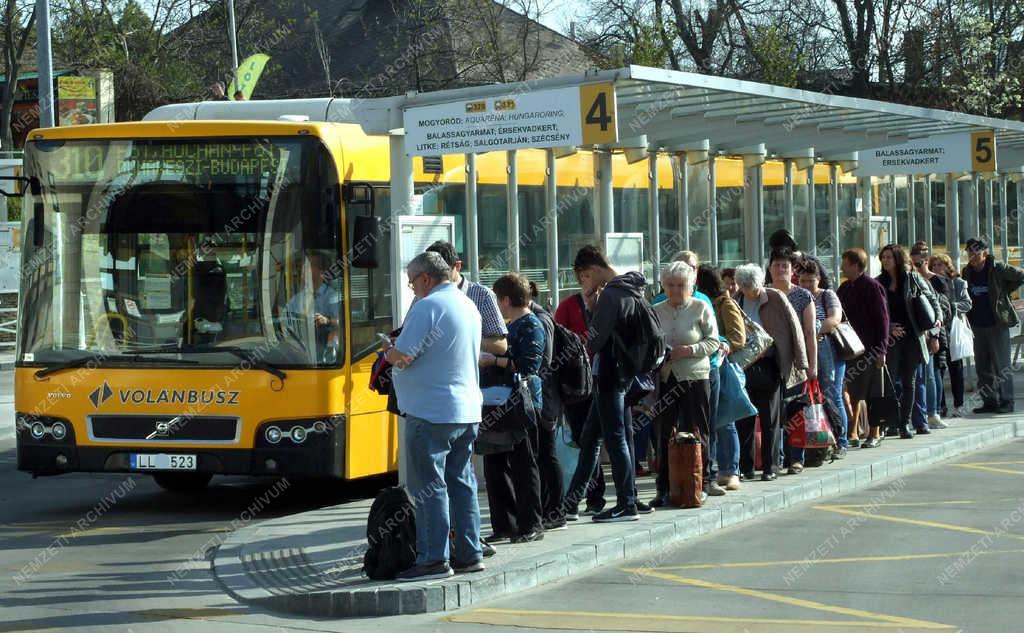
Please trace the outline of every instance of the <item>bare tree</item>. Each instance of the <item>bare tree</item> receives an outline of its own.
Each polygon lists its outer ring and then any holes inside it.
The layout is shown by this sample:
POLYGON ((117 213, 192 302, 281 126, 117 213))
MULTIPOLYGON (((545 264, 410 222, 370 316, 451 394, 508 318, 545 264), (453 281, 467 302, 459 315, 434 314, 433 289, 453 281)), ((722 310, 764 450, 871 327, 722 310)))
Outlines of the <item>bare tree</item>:
POLYGON ((13 149, 13 139, 11 128, 13 109, 17 87, 17 81, 26 47, 35 24, 35 2, 19 2, 15 0, 5 0, 2 29, 4 70, 6 78, 0 103, 2 110, 2 146, 7 149, 13 149))

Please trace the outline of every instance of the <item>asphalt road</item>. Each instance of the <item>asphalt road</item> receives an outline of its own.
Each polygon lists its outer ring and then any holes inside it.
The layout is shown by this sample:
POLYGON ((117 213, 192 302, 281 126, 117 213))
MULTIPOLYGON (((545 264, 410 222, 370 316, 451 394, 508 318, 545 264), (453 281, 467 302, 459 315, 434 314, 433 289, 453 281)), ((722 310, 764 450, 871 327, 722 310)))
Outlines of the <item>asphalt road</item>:
MULTIPOLYGON (((454 613, 370 620, 313 620, 269 614, 227 599, 210 576, 204 555, 256 501, 266 499, 274 481, 219 477, 203 494, 177 495, 162 491, 145 476, 75 474, 35 480, 15 470, 13 441, 0 435, 0 631, 328 631, 520 632, 524 629, 701 632, 779 631, 823 633, 873 631, 1019 631, 1022 614, 1024 546, 1024 439, 972 454, 863 491, 795 508, 671 548, 654 558, 601 568, 588 575, 454 613)), ((295 482, 256 515, 257 520, 367 496, 377 483, 350 489, 295 482)))

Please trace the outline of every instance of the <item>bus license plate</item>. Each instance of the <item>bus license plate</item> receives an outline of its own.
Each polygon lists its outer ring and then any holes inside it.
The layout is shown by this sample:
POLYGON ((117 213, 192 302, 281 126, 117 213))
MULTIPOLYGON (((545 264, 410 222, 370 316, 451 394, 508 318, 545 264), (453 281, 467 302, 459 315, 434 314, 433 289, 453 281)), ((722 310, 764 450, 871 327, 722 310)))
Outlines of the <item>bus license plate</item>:
POLYGON ((130 468, 133 470, 196 470, 197 464, 196 455, 192 454, 130 454, 130 468))

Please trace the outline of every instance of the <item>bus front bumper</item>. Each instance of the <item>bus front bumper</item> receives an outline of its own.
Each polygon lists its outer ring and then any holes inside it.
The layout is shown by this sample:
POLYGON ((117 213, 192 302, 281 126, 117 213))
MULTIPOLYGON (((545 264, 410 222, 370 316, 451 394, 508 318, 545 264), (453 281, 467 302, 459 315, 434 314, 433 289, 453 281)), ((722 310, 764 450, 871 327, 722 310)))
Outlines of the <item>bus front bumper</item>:
MULTIPOLYGON (((254 448, 191 448, 179 446, 158 446, 151 444, 135 446, 77 446, 71 425, 62 420, 67 431, 63 438, 57 439, 47 432, 42 438, 32 435, 31 426, 18 427, 17 432, 17 469, 38 476, 56 475, 73 472, 132 472, 139 473, 168 472, 142 468, 132 468, 132 455, 174 454, 196 456, 196 469, 192 472, 228 475, 264 475, 321 478, 340 478, 344 476, 345 430, 343 422, 329 425, 321 432, 308 433, 302 442, 295 442, 288 430, 299 423, 274 423, 286 432, 277 443, 267 442, 265 429, 270 423, 258 427, 254 448)), ((60 419, 36 418, 49 428, 60 419)))

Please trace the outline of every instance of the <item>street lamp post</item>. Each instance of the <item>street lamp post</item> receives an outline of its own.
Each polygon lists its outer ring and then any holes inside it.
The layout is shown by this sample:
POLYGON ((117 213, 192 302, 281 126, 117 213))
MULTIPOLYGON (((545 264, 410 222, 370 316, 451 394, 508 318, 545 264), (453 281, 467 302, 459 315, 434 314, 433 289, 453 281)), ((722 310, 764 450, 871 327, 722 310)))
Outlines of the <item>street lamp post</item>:
MULTIPOLYGON (((232 55, 232 77, 237 80, 237 75, 239 63, 238 56, 237 40, 235 16, 234 4, 234 0, 227 0, 228 24, 229 38, 232 55)), ((228 95, 230 99, 233 96, 228 95)))
MULTIPOLYGON (((49 5, 48 0, 36 0, 37 34, 38 93, 40 127, 54 127, 54 112, 53 77, 50 30, 49 5)), ((16 83, 17 79, 7 78, 16 83)))

